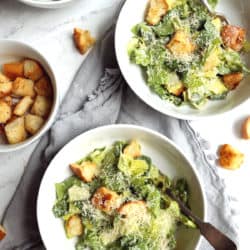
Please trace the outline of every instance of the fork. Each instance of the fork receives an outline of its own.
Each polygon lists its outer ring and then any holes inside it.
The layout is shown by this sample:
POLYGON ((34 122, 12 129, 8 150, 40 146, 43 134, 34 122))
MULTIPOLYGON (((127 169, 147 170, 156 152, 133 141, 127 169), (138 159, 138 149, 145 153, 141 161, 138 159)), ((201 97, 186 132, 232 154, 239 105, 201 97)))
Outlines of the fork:
POLYGON ((190 211, 184 204, 180 199, 179 199, 172 193, 171 189, 167 188, 166 191, 167 195, 171 198, 177 202, 182 212, 196 224, 200 231, 200 232, 214 248, 216 250, 237 250, 237 247, 235 243, 225 235, 209 223, 204 222, 190 211))
POLYGON ((206 7, 211 15, 218 18, 225 24, 230 24, 229 20, 227 18, 224 14, 216 12, 212 9, 210 5, 209 5, 207 0, 200 0, 202 4, 206 7))

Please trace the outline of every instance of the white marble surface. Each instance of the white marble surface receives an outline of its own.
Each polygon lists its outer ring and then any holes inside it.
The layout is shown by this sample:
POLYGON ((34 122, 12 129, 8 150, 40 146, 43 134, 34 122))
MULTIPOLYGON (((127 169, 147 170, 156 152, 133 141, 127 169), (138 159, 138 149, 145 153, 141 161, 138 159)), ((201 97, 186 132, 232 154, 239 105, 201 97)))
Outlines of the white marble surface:
MULTIPOLYGON (((65 94, 73 77, 84 58, 74 48, 71 37, 73 27, 78 26, 90 29, 94 35, 98 38, 105 28, 104 16, 98 14, 98 10, 104 9, 110 7, 117 0, 99 0, 95 1, 83 0, 77 0, 70 6, 65 9, 51 10, 38 9, 26 6, 14 0, 0 0, 0 21, 1 25, 0 34, 0 39, 15 39, 23 41, 32 45, 45 55, 54 68, 57 76, 60 87, 61 97, 65 94)), ((250 183, 249 179, 250 175, 249 160, 250 142, 241 140, 239 132, 242 119, 250 115, 249 106, 249 101, 241 108, 225 116, 199 121, 191 122, 198 132, 199 131, 202 136, 210 141, 212 147, 211 152, 215 154, 219 144, 230 143, 238 147, 246 154, 247 158, 245 164, 240 170, 233 172, 219 169, 220 175, 225 181, 229 191, 235 198, 236 205, 240 210, 240 249, 245 250, 249 250, 248 241, 248 225, 250 220, 248 215, 250 210, 249 197, 250 183)), ((29 149, 7 154, 0 154, 0 195, 1 199, 0 206, 0 220, 3 215, 4 211, 16 188, 34 146, 33 144, 29 149)))

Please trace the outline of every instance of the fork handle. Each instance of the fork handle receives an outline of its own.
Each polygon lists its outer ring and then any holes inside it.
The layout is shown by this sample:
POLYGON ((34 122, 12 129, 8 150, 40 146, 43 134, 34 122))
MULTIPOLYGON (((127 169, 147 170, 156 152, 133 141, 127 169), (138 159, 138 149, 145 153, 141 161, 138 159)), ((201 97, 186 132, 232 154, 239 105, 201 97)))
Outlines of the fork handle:
POLYGON ((167 195, 178 203, 182 212, 188 217, 196 224, 199 229, 201 233, 206 239, 214 248, 216 250, 237 250, 237 246, 236 245, 233 241, 220 231, 212 225, 203 221, 197 216, 192 213, 190 209, 188 209, 184 203, 178 198, 173 194, 171 189, 167 189, 166 191, 167 195))
POLYGON ((204 222, 199 225, 198 224, 201 233, 212 246, 217 250, 237 250, 237 247, 234 242, 216 228, 212 225, 209 223, 204 223, 204 222))

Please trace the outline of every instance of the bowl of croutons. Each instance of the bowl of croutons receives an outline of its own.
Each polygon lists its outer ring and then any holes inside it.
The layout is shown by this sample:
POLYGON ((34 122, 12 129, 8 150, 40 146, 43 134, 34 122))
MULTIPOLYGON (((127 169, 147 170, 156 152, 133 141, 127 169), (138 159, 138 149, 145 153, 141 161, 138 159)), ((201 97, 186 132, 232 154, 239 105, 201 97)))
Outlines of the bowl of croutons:
POLYGON ((58 92, 55 75, 48 61, 36 50, 28 45, 21 42, 8 40, 2 40, 0 43, 0 152, 7 152, 20 149, 28 145, 42 136, 52 123, 57 111, 59 101, 58 92))

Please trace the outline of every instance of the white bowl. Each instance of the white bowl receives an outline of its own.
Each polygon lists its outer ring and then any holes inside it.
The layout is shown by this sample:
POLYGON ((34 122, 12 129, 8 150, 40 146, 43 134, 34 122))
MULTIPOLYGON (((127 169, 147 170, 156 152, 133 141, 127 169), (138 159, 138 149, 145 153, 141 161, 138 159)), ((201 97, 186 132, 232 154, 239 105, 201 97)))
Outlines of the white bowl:
POLYGON ((48 0, 17 0, 19 1, 26 4, 34 7, 45 8, 60 8, 68 6, 71 2, 76 1, 74 0, 60 0, 56 1, 48 0))
MULTIPOLYGON (((171 141, 162 135, 146 128, 130 125, 110 125, 91 130, 78 136, 66 145, 54 158, 47 169, 40 186, 37 203, 37 216, 40 233, 46 249, 51 250, 57 249, 66 250, 74 250, 75 240, 68 240, 65 235, 63 224, 61 219, 55 218, 52 212, 52 208, 56 199, 55 190, 55 183, 61 182, 72 174, 69 168, 69 164, 78 160, 96 148, 100 148, 111 145, 114 141, 121 140, 128 140, 136 138, 142 146, 143 153, 151 157, 156 166, 164 173, 172 178, 177 177, 183 177, 187 179, 190 189, 191 195, 190 204, 194 213, 204 220, 206 219, 206 211, 205 194, 202 187, 201 181, 195 169, 181 150, 171 141)), ((182 228, 177 235, 178 250, 193 250, 199 247, 200 241, 200 235, 198 230, 186 229, 182 228)))
POLYGON ((57 84, 56 77, 49 62, 35 49, 28 45, 18 41, 8 40, 0 40, 0 66, 5 63, 10 62, 17 61, 24 58, 29 58, 34 59, 40 63, 50 78, 52 85, 54 94, 52 107, 51 112, 44 126, 35 135, 20 143, 11 145, 4 143, 1 139, 0 144, 0 153, 13 151, 18 150, 22 148, 27 146, 42 136, 49 128, 54 120, 58 109, 59 103, 59 96, 57 84))
MULTIPOLYGON (((122 9, 117 23, 115 37, 115 46, 117 58, 120 68, 125 79, 131 88, 143 101, 156 110, 164 114, 180 119, 189 120, 194 120, 219 115, 238 107, 248 99, 250 94, 250 86, 249 81, 250 77, 246 78, 235 91, 232 91, 229 95, 226 100, 218 101, 211 101, 201 110, 197 110, 192 108, 187 105, 179 107, 175 106, 175 105, 163 100, 156 94, 151 91, 147 85, 141 69, 138 65, 131 63, 127 51, 127 47, 129 42, 133 35, 131 30, 134 25, 143 21, 145 16, 145 11, 149 0, 143 0, 137 1, 131 0, 127 0, 122 9)), ((234 0, 221 0, 220 3, 219 10, 226 14, 230 13, 230 21, 235 24, 240 25, 250 31, 250 20, 249 16, 250 6, 250 1, 242 0, 242 4, 238 4, 238 2, 234 0), (244 5, 244 9, 240 8, 244 5)), ((248 63, 250 59, 248 55, 247 61, 248 59, 248 63)))

